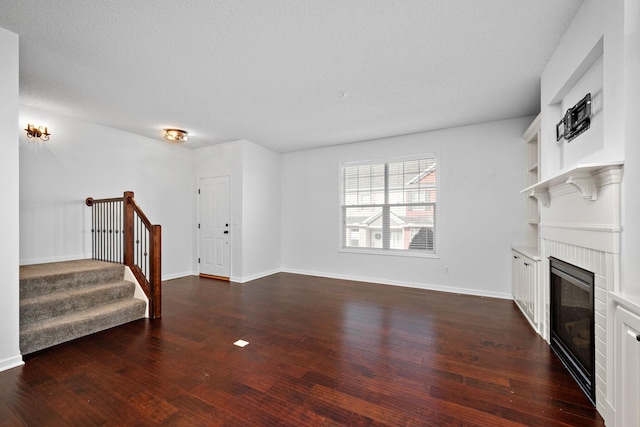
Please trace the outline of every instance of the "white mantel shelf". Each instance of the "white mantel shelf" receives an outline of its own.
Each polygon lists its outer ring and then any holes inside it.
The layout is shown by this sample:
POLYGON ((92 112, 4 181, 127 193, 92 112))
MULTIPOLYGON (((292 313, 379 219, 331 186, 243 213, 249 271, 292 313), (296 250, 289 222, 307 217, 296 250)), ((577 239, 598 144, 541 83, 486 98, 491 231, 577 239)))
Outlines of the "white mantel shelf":
MULTIPOLYGON (((549 188, 566 185, 575 187, 584 199, 593 201, 597 200, 597 189, 598 183, 595 176, 604 171, 620 171, 623 165, 623 161, 613 161, 615 162, 602 163, 582 164, 560 172, 548 179, 541 181, 522 190, 521 193, 525 193, 532 197, 536 198, 544 207, 549 207, 551 199, 549 188)), ((619 174, 614 178, 608 178, 619 180, 619 174)))

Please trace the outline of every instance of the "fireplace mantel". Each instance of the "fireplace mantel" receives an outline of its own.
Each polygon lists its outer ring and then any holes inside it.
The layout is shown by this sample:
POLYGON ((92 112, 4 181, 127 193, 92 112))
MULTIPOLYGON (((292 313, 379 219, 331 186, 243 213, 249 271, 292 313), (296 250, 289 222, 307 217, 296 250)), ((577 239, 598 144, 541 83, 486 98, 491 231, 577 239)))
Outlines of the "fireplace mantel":
POLYGON ((601 414, 607 412, 614 394, 614 325, 615 293, 620 291, 620 279, 622 216, 621 206, 622 200, 623 161, 614 161, 580 165, 560 172, 551 177, 533 185, 522 191, 541 200, 540 225, 541 248, 540 283, 543 304, 541 316, 540 333, 546 340, 550 341, 550 264, 544 260, 552 257, 594 273, 594 285, 596 385, 596 406, 601 414))
POLYGON ((598 199, 598 187, 605 184, 616 183, 621 183, 623 161, 615 161, 607 163, 595 163, 578 165, 574 167, 560 172, 548 179, 541 181, 522 190, 521 193, 527 193, 529 196, 537 199, 543 207, 549 207, 554 196, 577 190, 583 199, 594 201, 598 199))

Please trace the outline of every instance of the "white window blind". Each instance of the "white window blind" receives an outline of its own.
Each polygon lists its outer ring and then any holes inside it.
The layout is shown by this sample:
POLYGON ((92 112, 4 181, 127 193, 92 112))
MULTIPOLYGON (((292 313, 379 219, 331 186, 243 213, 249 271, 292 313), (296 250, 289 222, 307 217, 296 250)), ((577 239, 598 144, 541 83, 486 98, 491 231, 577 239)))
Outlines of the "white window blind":
POLYGON ((393 159, 383 162, 353 163, 343 165, 340 170, 341 194, 341 216, 342 222, 341 245, 343 249, 356 248, 378 249, 382 251, 412 251, 419 253, 432 254, 436 252, 436 226, 437 172, 435 152, 410 159, 393 159))

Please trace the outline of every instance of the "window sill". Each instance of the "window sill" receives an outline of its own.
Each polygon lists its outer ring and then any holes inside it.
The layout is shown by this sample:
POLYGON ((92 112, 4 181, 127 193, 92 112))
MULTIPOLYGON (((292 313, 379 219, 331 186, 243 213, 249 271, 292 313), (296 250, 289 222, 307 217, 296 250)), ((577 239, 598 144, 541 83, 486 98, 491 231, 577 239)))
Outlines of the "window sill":
POLYGON ((386 250, 378 249, 356 248, 339 248, 338 251, 340 253, 363 254, 368 255, 389 256, 406 257, 419 258, 438 259, 441 257, 436 253, 421 253, 416 251, 400 250, 386 250))

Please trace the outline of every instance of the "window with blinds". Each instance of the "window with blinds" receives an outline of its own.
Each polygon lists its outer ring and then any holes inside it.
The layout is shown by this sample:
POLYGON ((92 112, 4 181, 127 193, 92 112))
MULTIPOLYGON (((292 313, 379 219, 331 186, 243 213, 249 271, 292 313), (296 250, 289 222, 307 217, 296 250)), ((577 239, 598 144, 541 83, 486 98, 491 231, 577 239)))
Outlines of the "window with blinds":
POLYGON ((383 251, 411 251, 415 253, 430 254, 436 253, 436 211, 437 189, 437 165, 435 152, 410 159, 394 159, 384 162, 362 162, 345 164, 340 168, 341 196, 341 218, 342 222, 341 245, 342 249, 355 249, 359 248, 376 249, 383 251))

